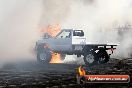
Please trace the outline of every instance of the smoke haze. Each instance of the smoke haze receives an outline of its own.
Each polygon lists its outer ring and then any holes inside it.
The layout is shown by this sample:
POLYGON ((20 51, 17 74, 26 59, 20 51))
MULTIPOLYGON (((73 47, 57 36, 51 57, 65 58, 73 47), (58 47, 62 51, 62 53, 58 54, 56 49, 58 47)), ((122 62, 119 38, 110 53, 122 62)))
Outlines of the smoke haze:
POLYGON ((18 61, 23 59, 17 59, 19 58, 23 58, 31 56, 32 46, 35 41, 37 38, 38 34, 38 30, 36 30, 40 21, 40 17, 42 12, 41 10, 40 3, 41 3, 39 0, 35 1, 37 0, 30 1, 32 0, 26 1, 28 0, 0 0, 0 35, 0 58, 1 62, 4 61, 4 62, 9 61, 18 60, 18 61))
POLYGON ((54 24, 58 23, 62 25, 62 28, 77 28, 84 29, 87 38, 92 42, 105 43, 105 42, 109 43, 120 43, 120 46, 118 46, 118 51, 115 56, 127 57, 130 56, 132 48, 131 46, 132 44, 132 30, 127 31, 129 32, 124 32, 123 36, 120 36, 115 28, 119 25, 132 24, 131 15, 132 17, 132 0, 0 0, 0 60, 4 62, 8 61, 17 60, 23 60, 18 58, 34 58, 33 49, 35 42, 39 37, 40 35, 39 36, 40 29, 50 24, 54 24), (123 40, 119 40, 119 36, 121 39, 123 40))
POLYGON ((119 58, 130 57, 132 53, 132 40, 131 42, 132 34, 132 29, 131 29, 127 31, 122 30, 123 35, 119 35, 118 31, 120 31, 120 29, 116 29, 120 26, 131 25, 132 23, 131 17, 132 13, 131 11, 132 9, 132 0, 94 0, 77 0, 72 2, 70 17, 64 22, 64 27, 85 29, 84 30, 87 37, 88 41, 95 43, 115 43, 120 44, 117 49, 115 54, 112 56, 119 58))

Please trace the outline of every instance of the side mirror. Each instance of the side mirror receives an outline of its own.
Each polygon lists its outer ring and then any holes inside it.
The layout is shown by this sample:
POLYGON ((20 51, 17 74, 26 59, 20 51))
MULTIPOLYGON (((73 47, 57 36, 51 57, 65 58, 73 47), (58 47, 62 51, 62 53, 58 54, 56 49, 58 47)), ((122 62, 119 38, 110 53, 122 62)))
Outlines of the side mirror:
POLYGON ((63 36, 60 37, 63 38, 63 36))

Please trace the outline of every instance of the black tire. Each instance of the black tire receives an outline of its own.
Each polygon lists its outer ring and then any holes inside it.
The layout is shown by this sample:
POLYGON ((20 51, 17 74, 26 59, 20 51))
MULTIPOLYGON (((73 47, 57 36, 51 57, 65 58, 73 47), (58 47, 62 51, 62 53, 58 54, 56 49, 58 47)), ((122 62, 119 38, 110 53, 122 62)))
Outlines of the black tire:
POLYGON ((91 52, 85 52, 84 57, 84 61, 86 65, 93 65, 97 64, 98 59, 97 61, 97 54, 93 51, 89 51, 91 52))
POLYGON ((97 52, 99 63, 102 64, 107 63, 109 61, 110 57, 106 51, 106 50, 102 48, 103 49, 101 49, 97 52))
POLYGON ((39 46, 38 48, 37 57, 37 61, 41 63, 46 63, 47 65, 50 61, 52 57, 51 52, 49 48, 44 48, 43 46, 39 46))

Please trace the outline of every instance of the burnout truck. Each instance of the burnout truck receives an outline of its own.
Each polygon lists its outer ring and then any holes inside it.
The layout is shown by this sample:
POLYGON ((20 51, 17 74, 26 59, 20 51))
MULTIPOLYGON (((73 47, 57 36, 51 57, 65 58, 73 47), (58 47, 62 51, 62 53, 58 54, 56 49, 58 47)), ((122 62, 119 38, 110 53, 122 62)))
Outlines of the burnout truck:
POLYGON ((61 54, 63 60, 65 57, 65 55, 77 55, 77 57, 79 57, 83 56, 83 57, 85 64, 86 64, 107 63, 109 61, 110 57, 110 56, 113 52, 114 49, 116 49, 117 44, 98 44, 90 43, 86 41, 86 36, 85 38, 83 30, 64 29, 63 29, 54 37, 52 37, 47 33, 46 32, 42 38, 36 42, 36 48, 35 46, 37 53, 37 60, 40 62, 45 63, 49 63, 52 57, 52 52, 61 54), (109 55, 108 51, 112 52, 109 55))

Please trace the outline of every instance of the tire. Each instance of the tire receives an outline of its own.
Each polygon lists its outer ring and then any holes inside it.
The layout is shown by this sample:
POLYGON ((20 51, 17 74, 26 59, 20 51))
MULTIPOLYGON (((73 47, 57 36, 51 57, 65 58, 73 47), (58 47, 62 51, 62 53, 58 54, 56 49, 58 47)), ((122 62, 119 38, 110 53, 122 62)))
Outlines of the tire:
POLYGON ((44 48, 43 46, 39 46, 38 48, 37 57, 37 61, 41 63, 46 63, 47 65, 50 61, 52 57, 51 52, 49 48, 44 48))
POLYGON ((88 52, 90 53, 86 52, 85 51, 84 57, 84 61, 86 65, 93 65, 97 64, 98 59, 97 61, 97 54, 93 51, 88 52))
POLYGON ((103 49, 101 49, 97 52, 99 63, 102 64, 107 63, 109 61, 110 57, 106 51, 106 50, 102 48, 103 49))

